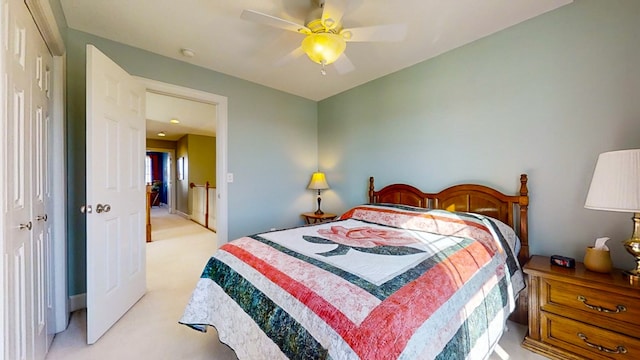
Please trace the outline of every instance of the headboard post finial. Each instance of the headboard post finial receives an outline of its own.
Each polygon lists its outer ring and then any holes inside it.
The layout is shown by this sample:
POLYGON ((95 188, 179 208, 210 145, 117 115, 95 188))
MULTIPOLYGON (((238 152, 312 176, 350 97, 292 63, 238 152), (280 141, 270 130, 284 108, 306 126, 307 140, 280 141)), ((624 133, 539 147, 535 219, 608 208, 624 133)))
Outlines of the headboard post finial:
POLYGON ((521 174, 520 181, 521 181, 520 196, 519 200, 520 216, 520 232, 519 236, 521 241, 521 249, 518 257, 521 264, 524 264, 528 260, 529 256, 528 231, 528 209, 529 201, 527 183, 528 178, 526 174, 521 174))
POLYGON ((526 174, 521 174, 520 179, 521 184, 520 191, 520 195, 523 196, 527 196, 528 194, 528 190, 527 186, 528 178, 526 174))
POLYGON ((369 196, 369 201, 370 203, 374 203, 374 178, 372 175, 369 179, 369 190, 368 194, 369 196))

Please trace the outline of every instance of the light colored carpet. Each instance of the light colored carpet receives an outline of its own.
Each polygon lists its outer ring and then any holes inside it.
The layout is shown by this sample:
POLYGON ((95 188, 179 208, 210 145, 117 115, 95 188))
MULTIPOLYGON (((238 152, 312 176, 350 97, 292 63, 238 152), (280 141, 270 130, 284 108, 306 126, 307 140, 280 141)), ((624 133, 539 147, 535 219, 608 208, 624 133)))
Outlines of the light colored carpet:
POLYGON ((47 357, 48 360, 66 359, 134 359, 138 358, 155 359, 237 359, 233 351, 225 345, 219 342, 215 329, 210 328, 206 334, 198 332, 178 323, 184 309, 207 260, 217 247, 216 234, 193 222, 175 215, 170 215, 164 209, 154 208, 152 218, 152 242, 147 244, 147 293, 100 339, 93 345, 86 345, 86 310, 73 312, 68 330, 56 335, 47 357))
MULTIPOLYGON (((154 207, 152 218, 152 242, 147 244, 147 293, 94 345, 86 345, 86 310, 73 312, 68 330, 57 334, 47 357, 48 360, 100 359, 198 359, 233 360, 237 359, 233 351, 219 341, 215 329, 211 328, 204 334, 180 325, 178 321, 205 264, 217 247, 215 233, 195 223, 177 216, 168 214, 164 209, 154 207)), ((491 356, 490 360, 505 360, 510 359, 535 360, 544 358, 519 347, 527 328, 509 321, 509 330, 500 341, 500 348, 491 356)))

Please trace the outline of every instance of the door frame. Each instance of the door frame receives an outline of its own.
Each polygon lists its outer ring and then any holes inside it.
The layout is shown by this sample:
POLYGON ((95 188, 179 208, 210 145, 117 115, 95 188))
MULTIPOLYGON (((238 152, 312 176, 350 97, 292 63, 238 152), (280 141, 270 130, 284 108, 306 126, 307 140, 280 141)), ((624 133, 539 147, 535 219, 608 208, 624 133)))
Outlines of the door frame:
POLYGON ((227 161, 228 157, 227 153, 228 133, 228 101, 227 97, 211 93, 162 82, 141 77, 134 76, 135 79, 143 84, 149 92, 203 102, 216 105, 216 195, 217 199, 216 204, 216 225, 217 241, 218 245, 225 244, 228 240, 228 190, 227 177, 228 165, 227 161))

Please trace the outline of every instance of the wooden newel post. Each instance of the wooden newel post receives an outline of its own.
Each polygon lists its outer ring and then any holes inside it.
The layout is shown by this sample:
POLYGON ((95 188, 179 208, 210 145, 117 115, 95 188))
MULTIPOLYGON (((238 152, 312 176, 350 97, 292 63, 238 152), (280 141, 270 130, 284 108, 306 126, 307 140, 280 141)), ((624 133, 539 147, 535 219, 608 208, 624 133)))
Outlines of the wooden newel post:
POLYGON ((209 194, 210 183, 207 181, 205 184, 205 227, 208 228, 209 228, 209 194))
POLYGON ((151 198, 152 194, 151 193, 152 185, 147 185, 146 188, 146 242, 151 242, 151 216, 150 212, 151 208, 151 198))

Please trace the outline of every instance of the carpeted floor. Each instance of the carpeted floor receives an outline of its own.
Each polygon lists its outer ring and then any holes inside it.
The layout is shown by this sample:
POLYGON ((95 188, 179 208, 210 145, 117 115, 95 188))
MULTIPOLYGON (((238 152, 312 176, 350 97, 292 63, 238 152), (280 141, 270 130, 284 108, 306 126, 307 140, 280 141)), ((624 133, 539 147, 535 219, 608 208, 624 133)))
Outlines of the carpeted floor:
POLYGON ((179 324, 178 321, 205 264, 217 247, 215 233, 193 222, 175 215, 168 214, 166 210, 154 207, 152 218, 152 242, 147 244, 147 292, 96 344, 86 346, 86 310, 73 312, 68 330, 57 334, 47 357, 48 360, 63 359, 157 359, 236 359, 234 351, 219 342, 214 328, 203 334, 179 324))
MULTIPOLYGON (((161 208, 154 208, 152 216, 152 242, 147 244, 147 293, 94 345, 86 345, 86 310, 73 312, 68 330, 57 334, 47 357, 48 360, 103 359, 199 359, 232 360, 237 359, 233 351, 218 340, 215 328, 203 334, 179 324, 178 321, 205 264, 217 247, 215 233, 193 222, 172 214, 161 208)), ((545 359, 519 347, 527 328, 509 321, 509 330, 502 338, 499 349, 491 356, 491 360, 521 359, 526 360, 545 359)))

